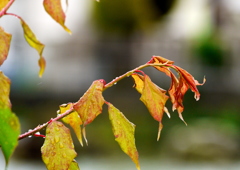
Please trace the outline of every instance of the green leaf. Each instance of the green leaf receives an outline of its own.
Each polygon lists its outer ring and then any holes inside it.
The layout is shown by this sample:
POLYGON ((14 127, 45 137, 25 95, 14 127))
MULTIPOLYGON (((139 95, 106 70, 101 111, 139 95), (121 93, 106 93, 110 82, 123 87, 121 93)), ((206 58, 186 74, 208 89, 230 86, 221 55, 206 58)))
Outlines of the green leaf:
POLYGON ((70 165, 69 169, 67 170, 80 170, 80 169, 77 162, 74 160, 73 160, 70 165))
POLYGON ((62 8, 61 1, 62 0, 44 0, 43 3, 45 9, 48 14, 57 22, 62 26, 65 30, 66 31, 71 34, 71 32, 65 25, 65 14, 62 8))
POLYGON ((151 81, 150 77, 145 74, 143 76, 135 73, 131 75, 134 79, 135 83, 135 87, 138 92, 141 93, 141 97, 140 99, 145 105, 148 109, 152 117, 159 122, 159 128, 158 135, 157 139, 159 140, 160 136, 160 133, 163 127, 162 122, 161 124, 164 111, 169 115, 169 114, 166 107, 165 108, 165 104, 169 97, 166 95, 166 91, 162 89, 155 84, 151 81))
POLYGON ((137 169, 140 170, 140 167, 138 159, 138 152, 136 148, 134 135, 135 129, 135 125, 128 120, 123 114, 122 112, 121 112, 110 103, 106 102, 108 105, 109 118, 111 122, 113 131, 115 138, 115 139, 119 144, 121 148, 132 160, 136 165, 137 169))
POLYGON ((9 99, 10 87, 10 81, 1 71, 0 73, 0 122, 0 145, 2 148, 3 153, 5 157, 6 162, 6 166, 7 165, 10 158, 18 143, 18 137, 20 133, 20 124, 18 119, 15 114, 11 112, 11 104, 9 99))
POLYGON ((39 77, 42 77, 44 71, 46 66, 46 63, 44 57, 42 55, 45 45, 40 42, 30 28, 24 21, 23 19, 19 18, 21 22, 22 27, 24 32, 24 36, 29 45, 35 49, 36 49, 40 57, 38 61, 38 62, 40 69, 39 73, 39 77))
POLYGON ((75 157, 76 157, 77 153, 75 152, 73 142, 70 134, 70 130, 66 127, 65 127, 63 123, 57 121, 53 121, 47 126, 46 133, 46 138, 43 145, 41 149, 43 162, 44 162, 48 170, 65 169, 69 169, 72 162, 75 157))
POLYGON ((20 133, 20 126, 19 121, 16 115, 14 113, 13 114, 9 108, 0 108, 0 126, 1 124, 0 133, 0 144, 6 161, 6 165, 7 165, 9 160, 15 149, 18 144, 18 137, 20 133))
MULTIPOLYGON (((69 124, 73 129, 81 145, 83 146, 82 137, 82 135, 80 125, 82 125, 82 121, 80 117, 76 111, 73 111, 73 112, 66 116, 67 117, 62 118, 63 122, 69 124)), ((64 104, 60 105, 60 110, 59 114, 61 114, 65 112, 71 108, 73 107, 73 103, 67 103, 69 104, 64 104)))
POLYGON ((4 31, 1 26, 0 29, 0 67, 6 59, 7 58, 10 46, 10 42, 11 42, 12 35, 5 32, 4 31))

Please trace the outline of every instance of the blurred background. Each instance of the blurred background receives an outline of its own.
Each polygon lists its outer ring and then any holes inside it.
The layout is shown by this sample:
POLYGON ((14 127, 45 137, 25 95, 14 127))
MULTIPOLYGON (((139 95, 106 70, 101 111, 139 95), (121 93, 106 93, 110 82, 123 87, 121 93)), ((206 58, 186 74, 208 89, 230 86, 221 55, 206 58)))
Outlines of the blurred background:
MULTIPOLYGON (((201 99, 196 102, 193 93, 189 91, 184 98, 185 109, 183 113, 187 126, 179 119, 176 112, 171 113, 171 120, 165 115, 163 119, 164 128, 163 128, 160 141, 156 141, 157 136, 158 124, 151 116, 139 99, 140 95, 132 88, 133 82, 132 78, 125 79, 103 93, 104 98, 124 113, 128 119, 136 125, 136 143, 140 157, 140 164, 143 169, 153 170, 158 169, 240 169, 240 78, 240 56, 240 1, 232 0, 116 0, 100 0, 100 3, 93 0, 87 0, 83 1, 71 0, 66 13, 66 25, 72 31, 72 35, 68 34, 45 12, 41 1, 15 1, 9 11, 22 17, 28 24, 41 42, 46 45, 43 54, 47 63, 46 70, 42 78, 38 78, 38 53, 26 43, 18 19, 10 16, 1 17, 0 26, 13 35, 10 51, 8 58, 0 68, 11 80, 11 94, 12 108, 20 120, 22 133, 43 123, 56 116, 59 105, 69 102, 76 102, 96 79, 104 79, 108 82, 127 71, 147 62, 154 55, 158 55, 174 61, 179 66, 187 70, 201 83, 204 76, 208 79, 204 86, 200 86, 201 99)), ((87 135, 89 146, 81 147, 74 134, 72 134, 78 154, 77 161, 82 169, 135 169, 135 165, 131 161, 121 150, 114 138, 108 118, 106 105, 102 112, 93 123, 87 126, 87 135)), ((9 169, 45 169, 45 165, 41 161, 40 149, 45 139, 33 137, 21 140, 10 162, 9 169)), ((156 84, 165 89, 169 89, 170 81, 166 75, 158 72, 152 68, 142 70, 147 73, 156 84)), ((4 164, 4 158, 0 153, 0 165, 4 164)), ((171 104, 168 100, 167 107, 171 110, 171 104)), ((66 10, 65 0, 62 4, 66 10)))

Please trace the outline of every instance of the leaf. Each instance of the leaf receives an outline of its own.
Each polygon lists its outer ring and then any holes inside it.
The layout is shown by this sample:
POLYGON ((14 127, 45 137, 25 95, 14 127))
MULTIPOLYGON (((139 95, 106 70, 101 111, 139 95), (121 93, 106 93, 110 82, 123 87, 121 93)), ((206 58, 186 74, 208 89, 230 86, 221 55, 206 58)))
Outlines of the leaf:
POLYGON ((9 108, 10 110, 11 106, 11 103, 9 98, 10 90, 10 83, 11 83, 9 78, 5 76, 2 72, 1 70, 0 72, 0 88, 1 86, 0 91, 0 108, 2 109, 9 108))
POLYGON ((67 170, 80 170, 80 169, 77 162, 74 160, 73 160, 70 165, 69 169, 67 170))
POLYGON ((182 94, 184 89, 184 92, 185 90, 184 95, 186 91, 186 88, 182 88, 182 93, 181 90, 181 86, 179 86, 179 81, 172 72, 171 75, 171 79, 172 79, 170 88, 169 88, 168 92, 170 96, 171 101, 173 105, 172 110, 174 111, 176 109, 179 111, 177 112, 182 112, 184 108, 183 109, 182 100, 183 99, 179 98, 180 96, 183 97, 183 95, 182 94))
POLYGON ((1 148, 5 158, 6 164, 7 165, 9 160, 15 149, 18 144, 18 137, 20 133, 20 124, 18 119, 16 115, 14 113, 13 114, 9 108, 0 108, 0 126, 1 124, 0 133, 0 142, 1 148))
POLYGON ((22 27, 24 32, 24 36, 26 40, 30 46, 36 49, 40 57, 38 62, 40 69, 39 73, 39 77, 42 77, 43 73, 45 69, 46 63, 44 57, 43 58, 42 53, 44 49, 45 45, 40 42, 32 31, 29 27, 24 21, 23 19, 19 18, 21 22, 22 27))
POLYGON ((140 170, 140 167, 138 159, 138 152, 136 148, 134 134, 135 129, 135 125, 128 120, 123 114, 122 112, 121 112, 110 103, 106 102, 108 106, 109 118, 111 122, 113 131, 115 138, 115 139, 119 144, 121 148, 132 160, 136 165, 137 169, 140 170))
POLYGON ((180 77, 184 79, 183 80, 188 86, 192 91, 193 92, 195 93, 195 96, 194 96, 196 100, 199 100, 200 98, 200 94, 197 88, 197 85, 203 85, 205 82, 206 81, 205 77, 203 83, 200 83, 196 80, 195 80, 193 76, 185 70, 177 66, 175 66, 175 67, 180 74, 182 76, 180 77))
POLYGON ((48 14, 57 22, 70 34, 71 34, 71 32, 65 25, 65 14, 62 8, 61 1, 62 0, 44 0, 43 3, 45 9, 48 14))
POLYGON ((145 73, 144 76, 134 73, 136 74, 132 74, 132 76, 134 79, 135 83, 135 87, 137 90, 137 91, 141 93, 141 97, 140 99, 145 105, 148 109, 152 117, 159 122, 158 140, 159 140, 161 131, 163 126, 162 123, 161 123, 164 111, 169 115, 169 114, 166 108, 165 109, 165 104, 169 97, 166 95, 166 91, 162 89, 152 82, 150 78, 145 73))
POLYGON ((8 4, 9 0, 1 0, 0 3, 0 11, 8 4))
POLYGON ((6 59, 7 58, 10 46, 10 42, 11 42, 12 35, 5 32, 4 31, 1 26, 0 29, 0 67, 6 59))
POLYGON ((104 99, 102 95, 102 93, 104 85, 104 80, 100 79, 93 82, 92 84, 82 97, 80 98, 78 102, 74 103, 73 108, 77 111, 80 116, 81 120, 83 121, 83 125, 85 126, 93 121, 102 111, 102 106, 104 103, 104 99))
POLYGON ((86 142, 86 144, 88 144, 86 136, 86 133, 85 126, 93 121, 102 111, 102 107, 104 103, 104 99, 102 95, 102 93, 105 82, 105 81, 101 79, 93 82, 92 84, 82 97, 80 98, 78 102, 74 103, 73 107, 76 110, 80 117, 83 123, 83 128, 82 130, 83 136, 86 142))
MULTIPOLYGON (((82 121, 77 112, 75 111, 73 111, 73 112, 66 116, 67 117, 62 118, 63 122, 64 122, 70 125, 73 129, 81 145, 83 146, 81 130, 80 125, 82 125, 82 121)), ((64 104, 60 105, 60 110, 59 114, 61 114, 67 111, 68 110, 73 107, 73 103, 67 103, 69 104, 64 104)))
POLYGON ((43 162, 44 162, 48 170, 65 169, 65 170, 69 169, 72 162, 75 157, 76 157, 77 153, 75 152, 73 142, 70 134, 70 130, 66 127, 65 127, 63 123, 57 121, 53 121, 47 126, 46 133, 46 138, 42 147, 41 148, 43 162))
POLYGON ((10 81, 1 71, 0 74, 0 122, 0 126, 1 124, 0 133, 0 145, 2 148, 3 153, 5 158, 6 164, 7 165, 10 158, 13 152, 18 144, 18 137, 20 133, 20 124, 18 119, 15 114, 11 112, 11 104, 9 99, 10 87, 10 81))
POLYGON ((158 66, 153 66, 153 67, 162 72, 163 72, 170 77, 170 72, 171 72, 169 68, 167 67, 166 66, 167 64, 171 65, 175 62, 164 58, 160 56, 153 56, 152 59, 147 63, 158 64, 165 64, 165 66, 158 66))
POLYGON ((169 91, 168 90, 171 100, 171 101, 173 104, 173 110, 177 109, 179 116, 180 119, 187 125, 183 118, 182 113, 184 109, 183 103, 183 99, 185 94, 189 88, 195 93, 195 99, 198 100, 200 99, 200 94, 197 88, 198 85, 202 85, 206 82, 205 77, 203 83, 201 84, 196 80, 195 80, 193 76, 185 70, 177 66, 171 66, 179 73, 179 77, 178 80, 172 72, 171 75, 172 80, 171 85, 169 91))
POLYGON ((175 65, 174 64, 173 66, 174 62, 159 56, 153 56, 151 60, 147 63, 154 64, 164 64, 164 66, 152 66, 154 67, 158 70, 165 73, 167 75, 172 79, 170 88, 169 88, 168 92, 170 96, 171 101, 173 105, 172 108, 173 112, 176 108, 177 109, 179 117, 183 122, 187 125, 183 118, 182 113, 184 109, 183 103, 183 99, 185 94, 189 88, 195 93, 195 99, 198 100, 200 99, 200 94, 197 88, 198 85, 202 85, 205 83, 206 79, 204 77, 203 83, 200 83, 196 80, 195 80, 193 76, 185 70, 175 65), (178 72, 179 76, 178 78, 171 72, 170 68, 174 69, 178 72))
POLYGON ((134 73, 131 75, 135 82, 134 87, 141 95, 142 93, 142 92, 144 85, 144 77, 138 74, 134 73))
POLYGON ((40 68, 39 73, 39 77, 42 77, 43 74, 46 66, 46 62, 44 58, 45 57, 40 56, 39 61, 38 59, 38 64, 40 68))
POLYGON ((18 137, 20 133, 20 125, 19 121, 17 117, 14 113, 11 112, 11 104, 9 99, 10 87, 10 80, 0 71, 0 120, 0 126, 1 124, 0 133, 0 145, 1 145, 4 156, 5 156, 6 164, 7 165, 10 158, 13 152, 18 144, 18 137))

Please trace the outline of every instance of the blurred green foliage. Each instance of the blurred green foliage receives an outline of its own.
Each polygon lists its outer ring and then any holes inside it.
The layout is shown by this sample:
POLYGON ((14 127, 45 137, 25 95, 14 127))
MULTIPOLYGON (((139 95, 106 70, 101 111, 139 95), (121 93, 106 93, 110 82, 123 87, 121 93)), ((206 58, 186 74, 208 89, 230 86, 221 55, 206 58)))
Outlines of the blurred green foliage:
POLYGON ((126 0, 116 0, 112 1, 106 0, 101 0, 101 3, 95 3, 94 7, 93 12, 94 23, 98 26, 99 29, 109 34, 119 34, 124 36, 129 35, 136 30, 143 30, 147 28, 151 28, 153 24, 160 20, 164 15, 168 13, 174 4, 175 0, 130 0, 132 1, 126 0))
POLYGON ((225 60, 226 52, 223 47, 225 47, 222 45, 224 45, 218 36, 218 34, 216 33, 201 37, 199 41, 196 44, 194 48, 194 52, 195 54, 199 59, 203 65, 216 67, 222 66, 225 64, 225 60))

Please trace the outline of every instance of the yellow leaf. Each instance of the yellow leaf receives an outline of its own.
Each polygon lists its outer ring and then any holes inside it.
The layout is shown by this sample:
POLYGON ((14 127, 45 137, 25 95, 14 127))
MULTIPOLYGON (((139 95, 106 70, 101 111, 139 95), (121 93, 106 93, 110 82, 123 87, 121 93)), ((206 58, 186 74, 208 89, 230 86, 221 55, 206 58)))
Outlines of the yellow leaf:
POLYGON ((18 144, 18 137, 20 133, 20 125, 19 121, 17 117, 11 110, 11 103, 9 98, 10 88, 10 83, 11 83, 8 77, 6 77, 0 70, 0 143, 1 149, 5 158, 6 164, 7 165, 9 160, 15 149, 18 144))
POLYGON ((39 76, 40 77, 41 77, 44 71, 46 63, 44 57, 42 55, 43 50, 45 46, 45 45, 40 42, 32 31, 26 23, 20 18, 21 24, 24 32, 24 36, 29 45, 35 49, 36 49, 40 57, 38 63, 40 67, 39 76))
POLYGON ((135 82, 134 87, 141 95, 144 86, 144 82, 142 81, 144 81, 144 77, 138 74, 134 73, 131 75, 135 82))
POLYGON ((85 126, 93 121, 102 111, 102 107, 104 103, 104 99, 102 95, 102 93, 104 85, 105 80, 100 79, 93 82, 92 84, 82 97, 80 98, 78 102, 74 103, 73 107, 80 117, 83 123, 83 127, 82 131, 86 144, 88 144, 86 136, 86 133, 85 126))
POLYGON ((9 0, 1 0, 0 3, 0 11, 8 4, 9 0))
POLYGON ((47 126, 46 133, 46 138, 43 145, 41 149, 43 162, 44 162, 48 170, 52 170, 63 169, 65 170, 69 169, 72 162, 76 156, 77 154, 74 149, 74 147, 72 139, 70 134, 70 130, 66 127, 65 127, 63 123, 57 121, 53 121, 47 126))
POLYGON ((164 111, 164 107, 166 102, 169 97, 166 94, 165 96, 166 91, 162 89, 152 82, 150 78, 146 75, 144 75, 144 86, 140 100, 146 105, 151 114, 155 120, 160 121, 162 120, 162 118, 164 111))
POLYGON ((42 77, 43 74, 46 66, 46 62, 44 58, 45 57, 40 56, 39 61, 38 59, 38 64, 40 68, 39 75, 39 77, 42 77))
POLYGON ((102 106, 104 103, 104 99, 102 95, 102 93, 104 85, 104 80, 100 79, 93 82, 92 84, 82 97, 80 98, 78 102, 74 103, 73 107, 78 113, 79 114, 84 126, 92 122, 102 111, 102 106))
POLYGON ((12 35, 5 32, 4 31, 1 26, 0 29, 0 67, 6 59, 7 58, 10 46, 10 42, 11 42, 12 35))
POLYGON ((110 103, 106 102, 108 105, 109 118, 111 122, 113 131, 115 138, 115 139, 119 144, 121 148, 132 160, 136 165, 137 169, 140 170, 140 167, 138 159, 138 152, 136 148, 134 135, 135 129, 135 125, 128 120, 121 112, 110 103))
POLYGON ((152 117, 159 122, 159 128, 157 140, 159 140, 160 137, 160 133, 163 127, 162 122, 162 118, 165 111, 169 117, 169 114, 166 107, 165 108, 165 104, 169 97, 166 95, 166 91, 162 89, 152 82, 150 78, 145 73, 144 76, 134 73, 136 74, 132 74, 132 76, 134 79, 135 83, 135 87, 138 92, 141 93, 141 97, 140 99, 145 105, 148 109, 152 117))
POLYGON ((80 169, 77 162, 74 160, 73 160, 70 165, 69 169, 67 170, 80 170, 80 169))
POLYGON ((65 25, 65 14, 62 8, 61 1, 62 0, 44 0, 43 3, 45 9, 48 14, 57 22, 70 34, 71 34, 71 32, 65 25))
MULTIPOLYGON (((68 124, 72 127, 81 145, 83 146, 81 130, 80 125, 82 125, 82 121, 79 116, 77 112, 75 111, 73 111, 73 112, 66 116, 67 117, 62 118, 63 121, 68 124)), ((64 104, 60 105, 60 110, 59 114, 61 114, 65 112, 74 106, 73 105, 72 103, 67 103, 69 104, 64 104)))

